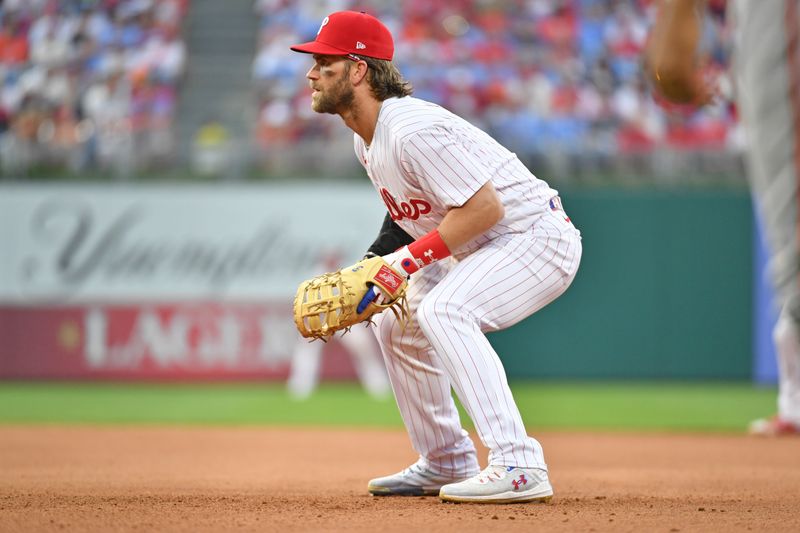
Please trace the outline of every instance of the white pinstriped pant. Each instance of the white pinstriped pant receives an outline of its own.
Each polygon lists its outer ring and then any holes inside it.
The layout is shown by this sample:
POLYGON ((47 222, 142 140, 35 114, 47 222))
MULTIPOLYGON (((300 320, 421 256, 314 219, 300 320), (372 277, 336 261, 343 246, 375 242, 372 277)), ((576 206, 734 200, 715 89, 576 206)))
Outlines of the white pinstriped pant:
POLYGON ((770 248, 769 272, 776 291, 776 301, 783 311, 773 332, 779 368, 778 414, 784 419, 800 424, 800 283, 800 60, 800 0, 760 2, 736 0, 729 3, 737 36, 734 60, 737 86, 737 102, 747 134, 748 176, 770 248))
POLYGON ((580 234, 559 210, 547 210, 529 232, 501 235, 460 261, 448 260, 433 264, 412 275, 409 284, 410 321, 403 329, 391 312, 377 316, 377 334, 400 411, 414 448, 430 466, 441 473, 471 475, 477 472, 477 460, 474 445, 462 427, 450 391, 451 385, 469 414, 484 445, 490 450, 489 464, 547 469, 540 443, 527 435, 518 409, 512 396, 501 361, 483 333, 504 329, 524 319, 561 295, 571 283, 577 271, 582 251, 580 234))

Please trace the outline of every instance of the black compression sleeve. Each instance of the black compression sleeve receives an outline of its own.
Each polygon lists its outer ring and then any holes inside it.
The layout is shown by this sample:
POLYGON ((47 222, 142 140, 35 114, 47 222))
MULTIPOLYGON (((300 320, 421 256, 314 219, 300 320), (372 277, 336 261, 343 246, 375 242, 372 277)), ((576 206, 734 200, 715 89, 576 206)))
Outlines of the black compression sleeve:
POLYGON ((378 236, 372 245, 368 248, 367 256, 382 256, 392 252, 401 247, 409 244, 415 240, 409 235, 394 222, 388 212, 387 213, 378 236))

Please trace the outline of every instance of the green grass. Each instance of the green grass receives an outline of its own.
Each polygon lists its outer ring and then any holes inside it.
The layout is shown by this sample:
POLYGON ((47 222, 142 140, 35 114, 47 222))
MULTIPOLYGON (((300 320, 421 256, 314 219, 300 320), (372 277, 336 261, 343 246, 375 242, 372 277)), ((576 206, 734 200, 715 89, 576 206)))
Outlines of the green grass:
POLYGON ((754 419, 771 414, 776 410, 776 389, 756 387, 751 384, 713 384, 703 383, 681 384, 646 383, 606 384, 528 384, 512 389, 527 426, 537 428, 586 428, 628 430, 741 431, 754 419))
MULTIPOLYGON (((0 382, 0 424, 71 423, 111 424, 305 425, 403 427, 393 399, 382 401, 371 399, 356 384, 325 384, 308 400, 296 401, 289 398, 281 384, 141 384, 119 383, 30 383, 0 382)), ((733 432, 742 430, 750 420, 774 412, 776 389, 758 388, 750 384, 594 383, 512 382, 515 397, 529 429, 578 429, 733 432)))

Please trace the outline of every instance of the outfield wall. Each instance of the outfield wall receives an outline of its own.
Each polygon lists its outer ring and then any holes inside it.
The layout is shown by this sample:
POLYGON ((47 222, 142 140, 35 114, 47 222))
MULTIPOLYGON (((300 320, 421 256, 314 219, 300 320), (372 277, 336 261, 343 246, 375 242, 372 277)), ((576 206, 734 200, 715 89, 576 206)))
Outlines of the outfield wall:
MULTIPOLYGON (((222 379, 283 379, 297 338, 288 306, 298 282, 324 269, 357 260, 375 236, 384 210, 369 184, 305 184, 289 186, 174 186, 156 185, 92 186, 80 185, 0 186, 0 378, 222 379)), ((512 329, 491 336, 512 378, 749 378, 752 373, 751 327, 752 219, 747 192, 664 192, 604 189, 563 194, 565 208, 584 235, 584 260, 574 284, 560 300, 512 329)), ((333 343, 325 374, 336 377, 353 376, 345 358, 333 343)))
POLYGON ((746 191, 696 191, 664 192, 604 189, 564 195, 565 208, 584 236, 584 257, 576 280, 564 296, 522 324, 490 337, 505 361, 508 374, 520 377, 594 378, 749 379, 752 373, 752 220, 750 199, 746 191))
MULTIPOLYGON (((60 185, 0 186, 0 240, 4 259, 0 263, 0 377, 26 379, 284 379, 293 350, 302 342, 291 319, 291 302, 299 281, 359 259, 373 239, 385 212, 366 184, 287 186, 60 185)), ((323 369, 325 377, 353 377, 353 369, 337 343, 329 343, 323 369)))

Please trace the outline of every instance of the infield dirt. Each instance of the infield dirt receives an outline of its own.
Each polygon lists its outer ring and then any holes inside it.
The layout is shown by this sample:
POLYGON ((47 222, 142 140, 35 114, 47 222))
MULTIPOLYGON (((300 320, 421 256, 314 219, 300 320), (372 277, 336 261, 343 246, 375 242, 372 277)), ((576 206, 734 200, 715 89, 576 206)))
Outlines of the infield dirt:
POLYGON ((398 471, 416 459, 403 430, 153 427, 0 426, 0 531, 103 531, 435 531, 454 532, 514 530, 563 531, 800 531, 800 438, 763 439, 737 435, 697 435, 536 432, 545 449, 556 494, 550 504, 489 505, 445 504, 432 497, 370 497, 365 490, 369 478, 398 471))

